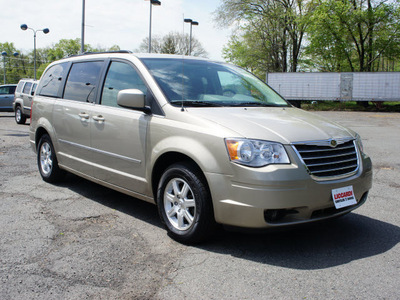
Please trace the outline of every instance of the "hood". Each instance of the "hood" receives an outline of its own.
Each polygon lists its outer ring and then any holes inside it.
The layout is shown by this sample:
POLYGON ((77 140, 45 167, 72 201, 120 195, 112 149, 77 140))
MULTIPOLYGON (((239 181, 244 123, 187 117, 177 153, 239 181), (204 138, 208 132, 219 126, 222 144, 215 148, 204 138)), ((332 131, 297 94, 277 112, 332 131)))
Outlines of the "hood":
POLYGON ((286 108, 274 108, 270 107, 260 108, 243 108, 225 107, 223 108, 186 108, 189 113, 198 117, 211 121, 236 132, 238 136, 231 137, 243 137, 247 138, 274 141, 286 144, 297 142, 325 140, 333 138, 338 139, 352 136, 349 130, 335 123, 318 116, 299 109, 290 107, 286 108))

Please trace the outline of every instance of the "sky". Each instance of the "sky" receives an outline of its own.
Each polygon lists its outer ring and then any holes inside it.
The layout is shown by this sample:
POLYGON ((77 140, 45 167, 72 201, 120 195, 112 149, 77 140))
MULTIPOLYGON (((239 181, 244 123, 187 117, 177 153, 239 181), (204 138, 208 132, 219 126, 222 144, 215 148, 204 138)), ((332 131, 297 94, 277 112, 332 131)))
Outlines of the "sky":
MULTIPOLYGON (((50 33, 37 32, 37 48, 50 47, 55 44, 61 39, 75 39, 81 37, 82 12, 82 0, 24 0, 14 1, 0 0, 1 5, 0 16, 0 43, 13 42, 15 47, 25 53, 32 51, 33 47, 33 30, 24 31, 19 28, 22 23, 36 30, 49 28, 50 33)), ((85 27, 85 44, 89 44, 94 47, 108 48, 114 45, 119 45, 121 49, 134 51, 138 48, 143 39, 149 36, 149 23, 150 7, 149 0, 86 0, 85 27)), ((214 21, 213 13, 220 4, 220 0, 161 0, 161 6, 153 6, 152 13, 152 36, 158 35, 163 36, 172 31, 190 33, 190 24, 182 22, 184 17, 199 22, 199 26, 193 26, 193 36, 197 38, 208 53, 208 57, 215 60, 222 60, 222 48, 228 41, 232 30, 217 27, 214 21)))

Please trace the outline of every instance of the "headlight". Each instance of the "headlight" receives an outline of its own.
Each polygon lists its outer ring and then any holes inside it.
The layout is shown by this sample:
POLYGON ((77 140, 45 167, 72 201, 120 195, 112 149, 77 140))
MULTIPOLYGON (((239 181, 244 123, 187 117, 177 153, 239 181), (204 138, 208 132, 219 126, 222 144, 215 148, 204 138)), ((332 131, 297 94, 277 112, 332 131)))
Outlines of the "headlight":
POLYGON ((229 156, 231 161, 248 166, 255 167, 260 167, 265 166, 269 164, 286 164, 290 163, 288 156, 282 144, 271 142, 258 140, 240 139, 236 139, 230 138, 225 140, 229 156))
POLYGON ((360 135, 357 133, 356 132, 356 137, 355 135, 357 146, 358 144, 358 147, 362 153, 364 152, 363 145, 360 135))

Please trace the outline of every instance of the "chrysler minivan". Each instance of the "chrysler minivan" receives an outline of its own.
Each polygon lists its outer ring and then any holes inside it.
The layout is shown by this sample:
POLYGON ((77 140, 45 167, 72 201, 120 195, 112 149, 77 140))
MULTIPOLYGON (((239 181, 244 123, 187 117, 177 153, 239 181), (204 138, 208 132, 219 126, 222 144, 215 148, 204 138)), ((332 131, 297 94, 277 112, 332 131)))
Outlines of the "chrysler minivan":
POLYGON ((218 224, 242 228, 259 229, 292 225, 323 220, 343 215, 359 207, 365 202, 372 183, 372 163, 363 148, 360 136, 352 130, 292 106, 262 81, 245 70, 230 64, 198 58, 168 55, 135 54, 121 51, 114 53, 90 53, 67 58, 50 64, 42 76, 33 101, 30 131, 30 142, 37 155, 37 163, 41 177, 48 182, 60 180, 67 171, 105 186, 157 205, 160 217, 171 237, 183 243, 199 242, 210 236, 218 224))

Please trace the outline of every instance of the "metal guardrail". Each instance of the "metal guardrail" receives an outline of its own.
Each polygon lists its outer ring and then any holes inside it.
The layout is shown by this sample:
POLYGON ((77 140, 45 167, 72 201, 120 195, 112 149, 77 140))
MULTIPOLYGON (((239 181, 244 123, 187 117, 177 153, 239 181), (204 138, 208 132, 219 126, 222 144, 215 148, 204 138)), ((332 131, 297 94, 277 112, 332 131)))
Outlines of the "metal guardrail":
POLYGON ((267 73, 266 82, 276 91, 288 100, 305 100, 356 101, 400 101, 400 72, 353 72, 351 73, 267 73))

